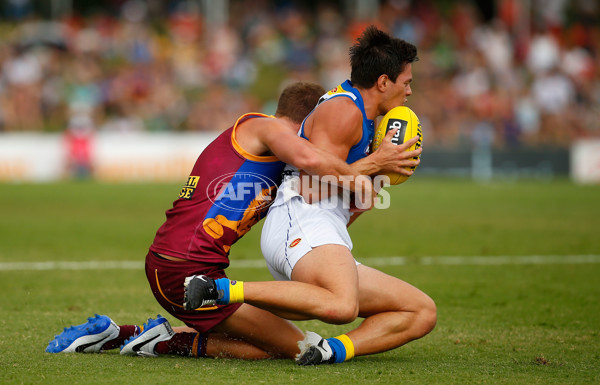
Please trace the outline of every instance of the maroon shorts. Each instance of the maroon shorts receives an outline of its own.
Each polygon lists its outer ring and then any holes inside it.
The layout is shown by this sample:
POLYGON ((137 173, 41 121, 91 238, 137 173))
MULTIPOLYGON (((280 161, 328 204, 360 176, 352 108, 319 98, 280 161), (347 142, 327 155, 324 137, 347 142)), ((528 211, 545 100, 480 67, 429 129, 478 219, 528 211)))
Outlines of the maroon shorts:
POLYGON ((185 278, 191 275, 205 275, 214 279, 227 277, 222 265, 209 264, 193 261, 173 261, 160 257, 151 251, 147 254, 145 267, 148 280, 154 296, 162 307, 173 316, 201 333, 208 331, 220 323, 236 311, 241 306, 240 302, 236 304, 210 306, 196 310, 189 311, 183 309, 184 283, 185 278))

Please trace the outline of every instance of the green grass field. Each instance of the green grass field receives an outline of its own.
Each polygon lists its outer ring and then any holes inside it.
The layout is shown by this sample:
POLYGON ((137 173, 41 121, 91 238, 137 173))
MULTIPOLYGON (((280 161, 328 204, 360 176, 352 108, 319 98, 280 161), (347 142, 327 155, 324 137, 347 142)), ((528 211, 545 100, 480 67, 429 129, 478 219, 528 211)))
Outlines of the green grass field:
MULTIPOLYGON (((293 384, 433 384, 497 383, 504 384, 600 384, 600 186, 576 186, 567 181, 476 184, 467 181, 415 178, 404 185, 390 189, 392 208, 368 212, 351 228, 356 258, 416 285, 430 295, 438 305, 438 325, 430 335, 391 352, 355 359, 345 364, 304 368, 283 360, 249 362, 237 360, 215 359, 121 357, 116 350, 99 354, 52 355, 44 352, 47 342, 65 326, 81 323, 92 313, 108 314, 118 323, 140 323, 162 311, 150 292, 142 269, 100 268, 95 270, 55 268, 34 271, 35 262, 136 261, 141 265, 155 231, 179 191, 179 185, 114 185, 86 183, 0 185, 0 368, 0 383, 99 384, 195 384, 293 384)), ((244 280, 270 280, 267 268, 244 268, 243 260, 259 260, 260 225, 234 246, 230 276, 244 280)), ((300 327, 328 336, 336 335, 358 324, 336 326, 312 321, 298 323, 300 327)), ((181 324, 170 318, 174 327, 181 324)))

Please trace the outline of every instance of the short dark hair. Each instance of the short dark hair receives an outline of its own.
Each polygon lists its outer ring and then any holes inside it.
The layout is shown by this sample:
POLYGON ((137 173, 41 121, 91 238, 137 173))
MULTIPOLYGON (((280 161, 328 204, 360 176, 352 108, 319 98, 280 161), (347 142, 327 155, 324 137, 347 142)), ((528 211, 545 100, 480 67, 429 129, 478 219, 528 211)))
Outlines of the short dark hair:
POLYGON ((354 86, 365 88, 369 88, 373 86, 381 75, 386 74, 394 83, 399 74, 404 71, 407 64, 418 60, 417 53, 417 48, 412 44, 398 38, 394 38, 372 25, 367 27, 357 41, 350 49, 351 77, 351 81, 354 86))
POLYGON ((286 87, 282 92, 279 98, 277 109, 275 115, 278 117, 286 117, 297 123, 301 123, 304 119, 314 108, 317 104, 321 96, 325 94, 325 90, 321 85, 310 82, 296 82, 286 87))

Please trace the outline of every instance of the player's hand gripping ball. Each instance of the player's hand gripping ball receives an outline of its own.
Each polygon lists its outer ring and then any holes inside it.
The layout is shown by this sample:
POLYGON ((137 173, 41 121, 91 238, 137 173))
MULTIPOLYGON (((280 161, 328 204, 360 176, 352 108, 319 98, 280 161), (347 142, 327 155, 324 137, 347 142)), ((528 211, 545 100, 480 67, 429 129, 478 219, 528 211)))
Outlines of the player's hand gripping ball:
MULTIPOLYGON (((418 141, 405 151, 411 151, 420 148, 422 144, 422 131, 418 116, 409 108, 404 106, 400 106, 392 109, 384 116, 375 131, 371 151, 374 152, 381 144, 387 132, 394 129, 398 128, 398 130, 392 138, 392 143, 396 145, 401 145, 406 141, 418 135, 419 137, 418 141)), ((407 180, 409 176, 399 174, 390 172, 381 174, 386 175, 390 178, 390 185, 396 185, 401 184, 407 180)), ((416 167, 405 167, 409 170, 415 171, 416 167)), ((414 158, 416 161, 420 156, 414 158)))

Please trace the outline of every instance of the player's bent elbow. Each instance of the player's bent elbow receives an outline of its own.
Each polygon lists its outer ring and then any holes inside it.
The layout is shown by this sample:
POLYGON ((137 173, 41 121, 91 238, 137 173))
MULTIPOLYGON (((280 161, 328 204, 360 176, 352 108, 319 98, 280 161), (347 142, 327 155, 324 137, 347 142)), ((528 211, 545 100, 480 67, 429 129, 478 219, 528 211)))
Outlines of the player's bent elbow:
POLYGON ((299 154, 294 160, 294 164, 297 168, 302 170, 309 171, 317 170, 321 167, 322 163, 321 159, 319 157, 308 154, 299 154))

